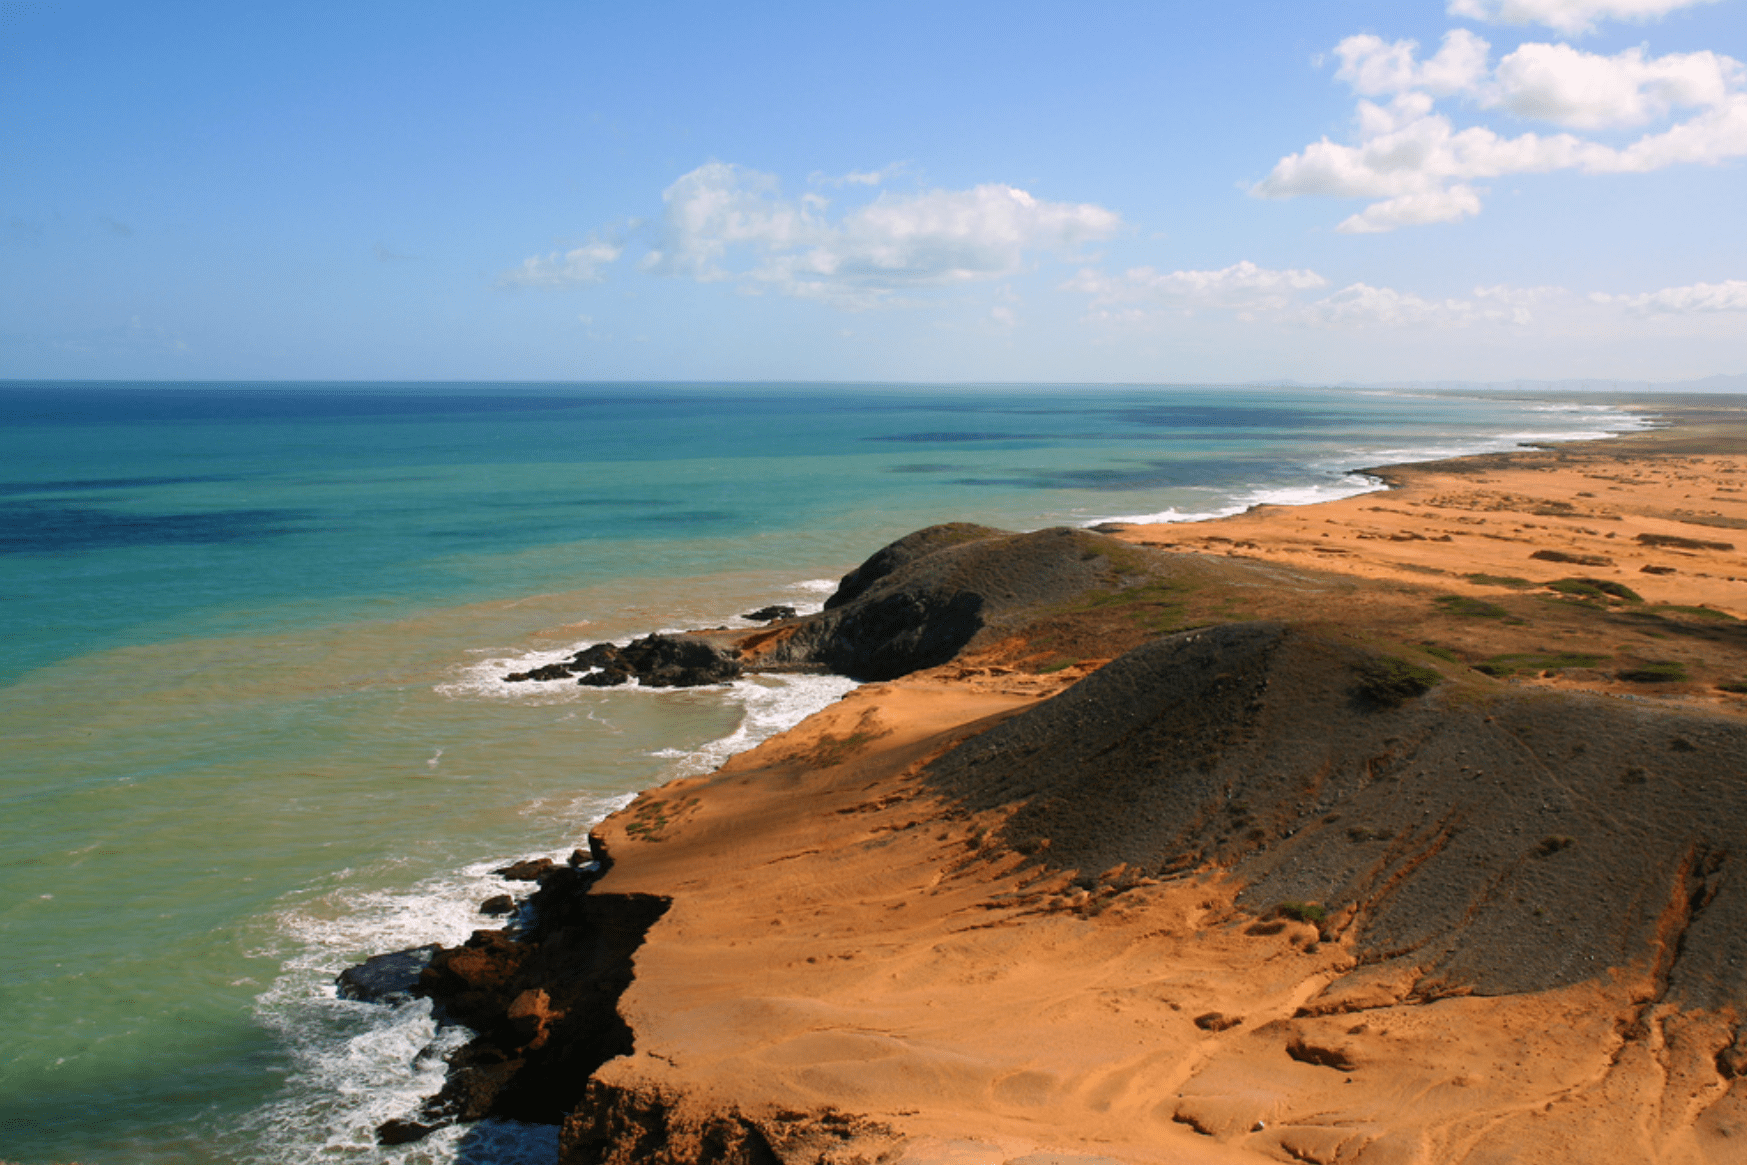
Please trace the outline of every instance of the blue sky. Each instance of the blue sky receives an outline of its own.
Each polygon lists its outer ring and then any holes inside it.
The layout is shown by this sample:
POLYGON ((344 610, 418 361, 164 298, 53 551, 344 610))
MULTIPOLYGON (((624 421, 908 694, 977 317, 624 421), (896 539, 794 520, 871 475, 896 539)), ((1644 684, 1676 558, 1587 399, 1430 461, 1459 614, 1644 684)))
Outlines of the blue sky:
POLYGON ((1747 0, 1260 0, 1224 3, 456 4, 0 2, 0 377, 347 379, 759 379, 1209 382, 1557 378, 1676 379, 1747 370, 1747 0))

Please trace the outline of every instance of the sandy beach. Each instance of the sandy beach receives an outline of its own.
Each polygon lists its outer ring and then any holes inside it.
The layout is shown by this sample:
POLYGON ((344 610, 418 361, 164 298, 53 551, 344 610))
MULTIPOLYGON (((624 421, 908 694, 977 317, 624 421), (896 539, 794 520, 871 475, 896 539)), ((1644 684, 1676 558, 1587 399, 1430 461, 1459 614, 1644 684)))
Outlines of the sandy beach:
MULTIPOLYGON (((1111 565, 1121 584, 989 622, 949 662, 872 684, 712 773, 651 790, 596 830, 590 902, 661 903, 613 988, 630 1041, 573 1081, 563 1135, 566 1162, 888 1162, 912 1165, 1150 1165, 1168 1163, 1740 1162, 1747 1153, 1747 901, 1729 841, 1747 821, 1747 553, 1747 449, 1741 415, 1712 405, 1659 431, 1611 441, 1376 470, 1393 489, 1307 508, 1266 507, 1218 521, 1075 534, 1073 560, 1111 565)), ((454 989, 498 991, 508 1019, 491 1064, 530 1065, 582 1007, 575 980, 525 971, 570 938, 551 931, 523 962, 455 961, 454 989)), ((923 564, 966 546, 1042 544, 960 530, 923 564)))

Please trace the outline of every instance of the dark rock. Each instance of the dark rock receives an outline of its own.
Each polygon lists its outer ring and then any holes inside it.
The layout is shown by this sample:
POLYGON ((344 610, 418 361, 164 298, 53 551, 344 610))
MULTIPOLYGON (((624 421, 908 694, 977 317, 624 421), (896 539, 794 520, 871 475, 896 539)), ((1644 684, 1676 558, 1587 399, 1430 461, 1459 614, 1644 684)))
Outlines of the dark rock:
POLYGON ((584 686, 601 687, 617 686, 635 679, 643 686, 660 688, 701 686, 731 681, 742 674, 741 663, 727 650, 694 636, 650 635, 620 648, 610 644, 599 644, 580 653, 572 660, 572 669, 600 668, 579 677, 578 683, 584 686))
POLYGON ((575 654, 570 661, 572 666, 578 669, 615 666, 620 658, 620 648, 616 645, 608 642, 593 645, 575 654))
POLYGON ((618 686, 629 682, 635 677, 630 669, 621 665, 615 665, 604 669, 590 672, 579 677, 577 683, 582 686, 601 687, 618 686))
POLYGON ((537 881, 557 865, 551 858, 541 857, 521 860, 506 866, 494 869, 492 873, 506 880, 530 882, 537 881))
POLYGON ((886 680, 949 661, 975 640, 1015 630, 1044 610, 1093 591, 1120 589, 1125 570, 1147 553, 1087 530, 1058 528, 1019 535, 961 523, 928 528, 891 543, 845 577, 822 613, 797 621, 789 635, 769 648, 759 662, 781 664, 815 664, 859 680, 886 680))
POLYGON ((770 605, 744 615, 743 618, 753 621, 762 622, 769 622, 796 617, 797 611, 793 606, 785 605, 770 605))
POLYGON ((474 1029, 478 1037, 452 1055, 444 1089, 420 1110, 423 1120, 475 1120, 486 1116, 553 1124, 574 1108, 590 1075, 608 1060, 633 1051, 632 1032, 616 1010, 619 998, 632 979, 632 959, 649 927, 667 910, 668 900, 648 895, 596 895, 589 892, 609 862, 596 852, 587 868, 559 865, 547 873, 529 902, 536 922, 527 932, 478 931, 461 947, 440 949, 420 979, 419 994, 431 997, 443 1015, 474 1029))
POLYGON ((879 550, 841 580, 837 591, 825 601, 824 608, 829 611, 846 605, 863 595, 876 583, 887 578, 903 567, 944 548, 1004 535, 1005 531, 970 523, 949 523, 926 528, 906 536, 879 550))
POLYGON ((499 916, 513 913, 516 907, 514 898, 508 894, 500 894, 488 898, 482 902, 479 908, 479 913, 491 916, 499 916))
POLYGON ((568 678, 573 672, 571 665, 564 663, 555 663, 542 666, 528 671, 508 674, 503 678, 507 682, 542 681, 550 681, 568 678))
POLYGON ((359 1001, 394 1004, 410 1001, 422 973, 440 948, 435 944, 374 956, 361 964, 346 968, 335 978, 339 998, 359 1001))
POLYGON ((382 1123, 376 1130, 376 1141, 379 1146, 393 1146, 414 1143, 422 1139, 441 1126, 429 1125, 397 1118, 382 1123))

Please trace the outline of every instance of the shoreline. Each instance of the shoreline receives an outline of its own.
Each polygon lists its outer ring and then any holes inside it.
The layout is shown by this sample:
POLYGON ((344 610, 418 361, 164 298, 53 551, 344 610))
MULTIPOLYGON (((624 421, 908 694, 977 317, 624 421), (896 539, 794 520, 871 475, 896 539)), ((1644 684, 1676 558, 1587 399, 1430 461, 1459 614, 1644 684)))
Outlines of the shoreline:
MULTIPOLYGON (((1726 880, 1728 837, 1747 822, 1747 776, 1747 701, 1716 685, 1747 679, 1747 647, 1714 570, 1643 575, 1643 601, 1617 593, 1632 566, 1732 562, 1738 551, 1641 541, 1735 528, 1680 521, 1664 498, 1698 467, 1747 473, 1740 423, 1711 434, 1680 426, 1591 444, 1383 468, 1395 489, 1293 511, 1277 506, 1201 523, 1018 535, 953 528, 880 565, 880 586, 927 606, 935 578, 983 586, 991 616, 943 662, 880 678, 715 770, 648 790, 590 834, 594 862, 541 882, 535 929, 520 938, 486 932, 437 958, 420 989, 476 1009, 481 1039, 445 1091, 450 1114, 488 1076, 518 1112, 545 1112, 514 1084, 525 1067, 562 1110, 565 1165, 880 1160, 926 1165, 1383 1160, 1476 1162, 1515 1152, 1551 1162, 1710 1160, 1747 1121, 1747 972, 1737 971, 1747 895, 1726 880), (1601 466, 1632 469, 1633 502, 1578 488, 1601 466), (1001 607, 1000 593, 1070 567, 1085 577, 1001 607), (1519 587, 1473 581, 1497 560, 1546 567, 1519 587), (1697 1091, 1669 1109, 1660 1082, 1679 1077, 1697 1091), (1160 686, 1185 690, 1122 729, 1160 686), (1606 565, 1529 557, 1539 552, 1615 559, 1606 565), (623 1043, 576 1037, 620 1025, 623 1043)), ((1733 518, 1734 498, 1717 493, 1704 515, 1733 518)))

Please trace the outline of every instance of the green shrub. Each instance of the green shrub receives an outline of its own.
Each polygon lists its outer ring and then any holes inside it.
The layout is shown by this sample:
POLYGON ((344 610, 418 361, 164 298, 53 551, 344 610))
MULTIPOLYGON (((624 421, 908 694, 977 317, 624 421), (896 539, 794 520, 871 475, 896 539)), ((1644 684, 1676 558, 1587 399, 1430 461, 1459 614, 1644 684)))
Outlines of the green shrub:
POLYGON ((1738 621, 1736 617, 1722 611, 1707 607, 1674 605, 1659 605, 1650 609, 1657 614, 1668 614, 1681 615, 1717 621, 1730 622, 1738 621))
POLYGON ((1547 588, 1561 593, 1607 602, 1610 598, 1630 603, 1643 603, 1642 597, 1623 584, 1610 580, 1590 578, 1566 578, 1547 583, 1547 588))
POLYGON ((1424 643, 1419 646, 1427 654, 1451 663, 1458 664, 1462 663, 1461 657, 1452 649, 1432 643, 1424 643))
POLYGON ((1609 657, 1599 655, 1576 653, 1513 653, 1496 656, 1476 665, 1476 669, 1488 675, 1501 678, 1526 670, 1542 671, 1569 668, 1593 668, 1609 657))
POLYGON ((1747 694, 1747 680, 1737 680, 1720 682, 1715 686, 1720 690, 1731 693, 1742 694, 1747 694))
POLYGON ((1648 683, 1682 682, 1688 679, 1685 665, 1678 661, 1652 661, 1621 670, 1616 677, 1627 682, 1648 683))
POLYGON ((1472 573, 1464 576, 1466 580, 1477 585, 1500 587, 1522 590, 1533 589, 1537 584, 1527 579, 1513 576, 1499 576, 1482 573, 1472 573))
POLYGON ((1475 598, 1453 595, 1438 596, 1434 601, 1445 613, 1470 617, 1501 618, 1506 617, 1509 613, 1504 607, 1475 598))
POLYGON ((1391 706, 1397 705, 1408 699, 1423 695, 1442 682, 1443 676, 1436 670, 1392 656, 1378 656, 1354 665, 1358 676, 1358 688, 1362 694, 1376 702, 1391 706))
POLYGON ((1281 916, 1296 921, 1321 925, 1327 918, 1327 911, 1322 905, 1315 903, 1305 903, 1289 901, 1280 903, 1276 908, 1276 913, 1281 916))

